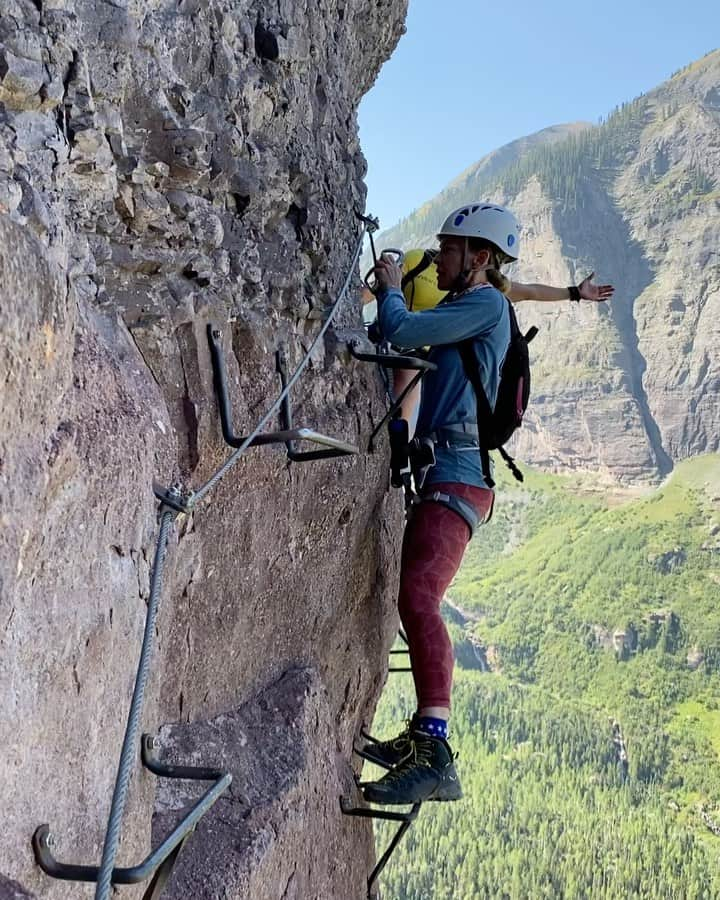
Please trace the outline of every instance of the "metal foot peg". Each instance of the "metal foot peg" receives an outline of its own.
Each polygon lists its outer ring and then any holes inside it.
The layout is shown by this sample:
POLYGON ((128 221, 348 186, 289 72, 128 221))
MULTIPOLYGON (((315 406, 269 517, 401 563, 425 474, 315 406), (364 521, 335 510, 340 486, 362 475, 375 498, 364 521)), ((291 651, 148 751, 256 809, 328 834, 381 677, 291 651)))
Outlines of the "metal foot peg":
POLYGON ((395 849, 406 832, 417 817, 422 803, 417 801, 408 812, 394 812, 371 807, 352 807, 347 799, 341 796, 340 801, 341 812, 345 815, 389 821, 399 822, 400 826, 383 854, 368 878, 367 884, 368 892, 368 897, 370 897, 373 885, 385 867, 395 849))
MULTIPOLYGON (((161 777, 206 781, 211 780, 215 782, 194 805, 172 832, 138 865, 126 868, 113 868, 112 875, 112 884, 136 884, 153 877, 143 896, 143 900, 156 900, 168 880, 181 850, 200 820, 228 788, 232 780, 232 775, 217 769, 167 765, 160 762, 153 754, 153 738, 147 734, 142 737, 142 762, 146 768, 161 777)), ((63 863, 55 859, 52 850, 54 843, 48 824, 43 824, 34 832, 32 843, 36 861, 47 875, 60 880, 90 882, 97 882, 100 867, 63 863)))
MULTIPOLYGON (((405 645, 406 645, 404 649, 394 649, 390 650, 390 655, 405 655, 409 657, 408 641, 405 632, 401 629, 399 629, 398 635, 405 645)), ((387 672, 412 672, 412 667, 394 667, 390 666, 387 672)))
MULTIPOLYGON (((282 430, 259 434, 252 441, 250 446, 256 446, 285 443, 290 461, 301 462, 357 454, 359 448, 308 428, 293 428, 289 398, 285 397, 282 407, 282 430), (321 445, 327 449, 305 452, 297 451, 294 444, 299 441, 305 441, 321 445)), ((228 390, 225 362, 221 344, 222 334, 216 326, 208 325, 207 331, 213 369, 215 390, 217 397, 223 438, 229 446, 236 448, 242 446, 246 438, 235 434, 232 429, 232 416, 228 390)), ((284 355, 280 350, 277 355, 277 366, 283 390, 287 383, 284 355)))
MULTIPOLYGON (((353 752, 362 759, 370 762, 384 769, 388 770, 393 767, 380 762, 373 758, 362 749, 353 745, 353 752)), ((359 733, 361 738, 367 742, 373 744, 377 744, 381 742, 372 736, 363 725, 361 728, 359 733)), ((357 787, 362 787, 362 783, 360 780, 359 776, 355 775, 355 782, 357 787)))

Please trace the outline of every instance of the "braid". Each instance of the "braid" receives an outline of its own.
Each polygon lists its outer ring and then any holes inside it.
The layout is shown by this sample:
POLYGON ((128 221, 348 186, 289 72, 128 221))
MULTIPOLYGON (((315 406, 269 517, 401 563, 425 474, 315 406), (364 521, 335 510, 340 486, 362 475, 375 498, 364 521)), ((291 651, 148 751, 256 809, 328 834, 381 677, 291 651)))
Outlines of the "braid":
POLYGON ((511 280, 500 272, 500 267, 508 261, 508 257, 496 245, 491 242, 481 238, 469 238, 468 245, 471 252, 477 252, 484 249, 490 251, 490 267, 485 270, 485 274, 488 282, 503 294, 507 294, 511 289, 512 284, 511 280))
POLYGON ((512 282, 507 276, 503 274, 496 268, 488 268, 485 272, 488 282, 499 291, 504 294, 506 294, 511 290, 512 282))

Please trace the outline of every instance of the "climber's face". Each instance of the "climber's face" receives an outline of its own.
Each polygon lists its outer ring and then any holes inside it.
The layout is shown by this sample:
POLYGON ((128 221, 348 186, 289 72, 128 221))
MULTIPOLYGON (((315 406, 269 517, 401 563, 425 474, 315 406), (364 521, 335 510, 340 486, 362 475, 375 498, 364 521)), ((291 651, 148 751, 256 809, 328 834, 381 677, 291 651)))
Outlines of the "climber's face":
POLYGON ((435 261, 437 272, 437 285, 440 290, 450 290, 462 271, 465 248, 465 239, 456 237, 443 237, 440 242, 440 249, 435 261))

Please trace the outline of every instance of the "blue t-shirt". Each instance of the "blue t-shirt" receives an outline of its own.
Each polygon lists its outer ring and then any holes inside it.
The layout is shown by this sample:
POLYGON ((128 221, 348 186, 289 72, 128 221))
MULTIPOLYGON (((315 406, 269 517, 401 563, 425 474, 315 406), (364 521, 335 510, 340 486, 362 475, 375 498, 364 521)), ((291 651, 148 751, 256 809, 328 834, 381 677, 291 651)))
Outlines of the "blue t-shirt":
MULTIPOLYGON (((423 377, 421 401, 416 429, 417 436, 427 435, 440 428, 465 422, 474 423, 477 417, 474 389, 466 377, 459 352, 455 346, 447 346, 472 337, 482 383, 491 406, 495 406, 500 380, 500 371, 510 342, 510 322, 506 298, 492 286, 484 284, 467 290, 454 298, 442 301, 437 307, 419 312, 408 312, 402 293, 396 289, 389 289, 378 294, 378 321, 384 337, 395 345, 407 349, 430 345, 431 349, 428 358, 437 365, 437 370, 429 372, 423 377)), ((482 473, 479 450, 470 448, 445 448, 438 446, 436 450, 436 465, 429 470, 425 485, 442 482, 457 482, 480 487, 487 487, 482 473)))

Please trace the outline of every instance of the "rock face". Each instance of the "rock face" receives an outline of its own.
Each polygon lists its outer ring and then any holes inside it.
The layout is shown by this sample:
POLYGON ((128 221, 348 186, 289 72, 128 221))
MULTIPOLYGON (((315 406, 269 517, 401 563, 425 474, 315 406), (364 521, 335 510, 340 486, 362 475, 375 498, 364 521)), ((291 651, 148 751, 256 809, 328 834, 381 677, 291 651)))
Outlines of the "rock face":
POLYGON ((33 895, 25 891, 17 882, 9 880, 0 875, 0 900, 34 900, 33 895))
MULTIPOLYGON (((93 896, 92 886, 50 880, 34 865, 29 838, 38 824, 49 822, 60 861, 98 864, 145 618, 157 526, 152 481, 198 488, 230 453, 220 434, 206 334, 210 322, 222 332, 236 432, 249 433, 280 391, 273 353, 284 345, 292 371, 307 348, 349 270, 359 231, 353 212, 364 205, 364 161, 357 141, 356 106, 400 35, 406 3, 322 0, 318 3, 134 0, 112 2, 4 0, 0 14, 0 358, 3 420, 0 436, 0 691, 0 763, 4 820, 0 849, 0 889, 57 900, 93 896)), ((194 764, 227 762, 236 775, 231 792, 189 843, 171 893, 177 897, 363 897, 373 838, 369 827, 340 817, 337 793, 353 787, 349 762, 353 737, 376 703, 395 626, 394 597, 402 502, 389 492, 384 452, 290 466, 283 449, 262 447, 249 452, 190 516, 179 519, 172 533, 143 728, 176 722, 159 743, 194 764), (206 882, 198 883, 205 827, 218 850, 206 882), (268 746, 263 745, 260 709, 268 713, 268 746)), ((292 395, 296 422, 362 446, 383 408, 377 374, 349 360, 331 329, 292 395)), ((149 852, 156 779, 138 767, 131 786, 118 864, 135 865, 149 852)), ((351 294, 337 317, 342 329, 358 325, 360 308, 351 294)), ((153 834, 157 842, 171 814, 162 782, 153 834)), ((141 896, 141 888, 122 888, 123 896, 141 896)))
MULTIPOLYGON (((311 670, 292 670, 237 711, 205 723, 169 726, 161 734, 163 754, 177 760, 188 759, 199 748, 234 777, 229 792, 218 801, 217 814, 202 821, 193 839, 192 852, 180 857, 166 898, 224 898, 229 876, 238 896, 257 898, 340 898, 348 895, 348 885, 371 865, 367 836, 354 818, 339 815, 337 796, 353 792, 344 750, 335 743, 334 716, 327 703, 323 684, 311 670)), ((187 782, 165 781, 158 795, 154 828, 158 841, 174 827, 178 811, 199 797, 200 791, 188 792, 187 782)))
POLYGON ((720 265, 717 254, 720 236, 720 51, 715 51, 683 70, 650 93, 622 107, 602 125, 583 128, 579 124, 546 131, 496 152, 470 169, 412 215, 378 239, 379 247, 428 245, 447 211, 467 200, 486 197, 507 203, 519 216, 524 240, 520 263, 507 271, 515 279, 563 285, 576 282, 594 269, 602 280, 617 286, 615 299, 604 307, 521 305, 518 314, 522 325, 538 324, 540 332, 532 347, 534 388, 529 415, 515 447, 519 457, 550 470, 582 469, 631 483, 654 480, 668 473, 679 459, 718 449, 720 438, 720 353, 720 265))

